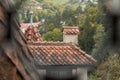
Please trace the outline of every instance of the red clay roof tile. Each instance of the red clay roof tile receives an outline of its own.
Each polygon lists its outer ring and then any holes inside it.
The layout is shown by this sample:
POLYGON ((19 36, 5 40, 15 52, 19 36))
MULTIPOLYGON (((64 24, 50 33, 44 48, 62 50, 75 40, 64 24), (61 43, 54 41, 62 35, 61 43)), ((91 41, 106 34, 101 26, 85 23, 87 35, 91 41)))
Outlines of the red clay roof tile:
POLYGON ((80 27, 74 26, 64 26, 63 29, 64 27, 63 32, 63 34, 70 35, 75 35, 80 33, 79 28, 80 27))
MULTIPOLYGON (((21 23, 20 26, 22 28, 27 29, 29 27, 30 23, 21 23)), ((37 27, 43 24, 40 22, 35 22, 31 24, 36 27, 37 27)))
POLYGON ((25 33, 26 40, 29 42, 37 42, 40 41, 38 42, 42 41, 41 36, 39 32, 36 27, 32 26, 31 24, 27 29, 25 33))
POLYGON ((37 64, 42 66, 43 65, 92 65, 96 62, 95 59, 94 59, 89 55, 77 47, 76 45, 68 43, 56 42, 43 42, 39 43, 35 42, 37 43, 29 43, 28 45, 34 57, 37 64))

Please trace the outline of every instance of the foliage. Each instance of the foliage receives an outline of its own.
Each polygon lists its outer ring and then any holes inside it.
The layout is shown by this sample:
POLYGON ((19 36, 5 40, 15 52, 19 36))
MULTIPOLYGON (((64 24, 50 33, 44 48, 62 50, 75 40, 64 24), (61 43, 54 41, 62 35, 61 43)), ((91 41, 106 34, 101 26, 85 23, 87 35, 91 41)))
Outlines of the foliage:
POLYGON ((98 78, 96 75, 90 74, 88 78, 88 80, 101 80, 101 78, 98 78))
POLYGON ((20 22, 22 23, 23 22, 28 22, 26 23, 30 22, 30 12, 32 9, 33 13, 33 21, 35 22, 40 21, 40 16, 39 15, 41 11, 42 10, 37 9, 36 6, 40 6, 40 3, 38 1, 28 0, 24 0, 22 3, 22 4, 19 10, 18 9, 18 14, 23 16, 18 16, 20 22))
POLYGON ((62 16, 62 20, 66 22, 66 25, 68 25, 72 26, 73 24, 74 11, 71 7, 67 6, 66 6, 65 10, 63 12, 62 16))
POLYGON ((88 53, 92 53, 91 52, 93 48, 94 43, 95 44, 93 37, 94 36, 96 27, 98 27, 99 22, 98 24, 97 20, 96 22, 98 15, 99 17, 98 12, 97 6, 93 7, 95 6, 89 6, 86 11, 87 13, 86 14, 85 21, 83 23, 81 29, 80 27, 81 31, 81 34, 79 36, 79 44, 83 50, 84 50, 88 53))
POLYGON ((49 24, 47 28, 47 33, 49 31, 53 31, 54 29, 55 28, 56 28, 54 24, 52 23, 50 24, 49 24))
POLYGON ((98 65, 97 70, 96 70, 94 75, 92 75, 89 77, 93 76, 95 79, 95 75, 97 79, 100 80, 120 80, 120 75, 119 77, 120 73, 120 70, 119 72, 120 66, 120 56, 117 54, 116 53, 112 54, 112 55, 108 57, 108 59, 103 62, 102 63, 98 65))
MULTIPOLYGON (((92 54, 96 59, 98 61, 96 69, 93 73, 95 74, 92 74, 89 76, 91 80, 93 77, 93 80, 95 79, 98 80, 120 80, 120 71, 118 71, 120 68, 120 54, 119 54, 120 52, 118 46, 116 47, 112 44, 111 43, 111 28, 113 25, 111 24, 111 20, 109 14, 105 12, 100 11, 102 12, 99 14, 105 14, 107 15, 103 15, 103 17, 102 22, 101 20, 102 25, 98 25, 100 26, 96 28, 95 33, 96 33, 93 38, 94 38, 95 42, 94 48, 93 49, 92 54)), ((104 9, 102 4, 100 2, 99 5, 99 9, 104 9)), ((98 19, 100 19, 99 17, 98 19)))
POLYGON ((100 26, 99 24, 95 31, 95 36, 94 34, 93 38, 95 42, 94 49, 93 47, 92 55, 96 55, 95 54, 98 49, 98 47, 102 46, 101 47, 103 46, 101 45, 105 46, 101 43, 103 42, 103 38, 105 35, 104 28, 102 24, 100 26))
POLYGON ((111 25, 112 27, 110 19, 108 18, 110 18, 108 14, 107 13, 102 11, 103 10, 100 10, 104 8, 103 4, 99 3, 98 7, 99 9, 99 13, 100 17, 97 18, 101 21, 98 23, 102 23, 100 24, 99 25, 96 29, 95 34, 93 37, 95 42, 94 47, 92 51, 92 55, 99 61, 97 62, 102 62, 103 61, 109 56, 109 52, 110 48, 113 48, 110 41, 111 39, 111 35, 110 37, 111 33, 111 25))
POLYGON ((43 39, 49 41, 62 41, 63 35, 62 37, 62 32, 58 29, 56 28, 52 31, 50 31, 43 35, 43 39))

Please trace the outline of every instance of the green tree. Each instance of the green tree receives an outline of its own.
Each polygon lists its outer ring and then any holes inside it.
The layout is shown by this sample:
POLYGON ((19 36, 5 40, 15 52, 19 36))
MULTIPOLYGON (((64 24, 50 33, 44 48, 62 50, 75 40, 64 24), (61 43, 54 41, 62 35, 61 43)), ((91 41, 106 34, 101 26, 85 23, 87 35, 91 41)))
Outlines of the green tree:
POLYGON ((120 52, 115 52, 117 51, 111 53, 115 53, 109 56, 108 57, 105 61, 99 64, 96 70, 94 75, 97 76, 98 79, 103 80, 120 80, 120 75, 119 77, 120 73, 120 69, 119 71, 120 67, 120 55, 117 54, 120 52))
POLYGON ((66 26, 67 25, 71 26, 74 25, 74 21, 75 15, 74 14, 75 10, 70 6, 66 6, 63 12, 62 16, 62 20, 66 22, 66 26))
POLYGON ((94 37, 93 37, 95 41, 95 44, 93 49, 92 54, 96 59, 98 63, 97 64, 96 69, 93 73, 93 74, 90 75, 90 79, 95 78, 92 80, 96 79, 97 80, 120 80, 120 72, 118 71, 120 68, 120 53, 119 55, 120 51, 120 50, 118 46, 117 47, 112 44, 111 43, 112 38, 111 36, 111 32, 113 25, 110 23, 112 23, 111 20, 112 22, 110 15, 106 12, 101 11, 101 9, 104 9, 104 5, 101 3, 99 3, 99 9, 100 13, 98 14, 103 14, 100 19, 99 17, 98 16, 99 21, 101 19, 102 21, 99 22, 103 24, 102 25, 98 25, 100 26, 96 28, 94 37))
POLYGON ((105 30, 102 24, 101 24, 97 26, 95 33, 93 37, 93 38, 95 42, 94 49, 93 47, 92 55, 94 55, 99 46, 101 46, 104 44, 100 43, 103 41, 103 37, 105 36, 105 31, 103 30, 105 30), (101 44, 102 44, 102 45, 101 45, 101 44))
POLYGON ((79 3, 79 0, 69 0, 69 3, 74 4, 79 3))
POLYGON ((97 62, 101 62, 105 60, 109 55, 109 49, 111 48, 112 50, 111 40, 110 42, 111 38, 111 35, 110 37, 111 33, 111 28, 112 30, 111 26, 112 28, 110 16, 105 12, 103 12, 104 7, 102 3, 99 3, 98 8, 99 12, 98 10, 99 14, 100 15, 96 18, 100 19, 98 20, 97 21, 102 24, 99 24, 95 31, 95 33, 93 37, 95 42, 92 52, 92 55, 99 61, 97 62))
POLYGON ((81 34, 79 36, 79 44, 83 50, 84 50, 88 53, 90 54, 93 48, 93 46, 95 43, 93 37, 95 33, 95 30, 97 26, 98 25, 95 25, 100 23, 96 23, 98 22, 96 20, 98 19, 96 19, 98 15, 98 11, 96 6, 94 7, 95 6, 91 6, 87 8, 87 11, 86 16, 84 20, 85 20, 82 25, 82 27, 80 27, 81 34))
POLYGON ((47 28, 47 30, 46 28, 47 32, 49 31, 53 31, 56 27, 53 23, 50 23, 47 28))
POLYGON ((63 33, 60 31, 61 30, 56 28, 52 31, 50 31, 46 33, 43 35, 43 39, 49 41, 62 41, 63 39, 63 35, 62 37, 63 33))
POLYGON ((40 20, 40 16, 39 15, 41 11, 36 8, 36 6, 41 6, 39 2, 36 0, 37 1, 29 0, 24 0, 22 4, 20 9, 18 11, 19 15, 23 15, 22 16, 18 16, 20 22, 26 22, 24 23, 28 22, 26 23, 30 22, 30 10, 34 11, 33 12, 33 22, 41 21, 40 20))
MULTIPOLYGON (((95 40, 94 38, 95 38, 95 35, 98 36, 99 39, 99 36, 98 35, 103 36, 103 34, 100 35, 100 32, 99 31, 98 28, 104 28, 104 26, 107 24, 105 23, 106 22, 105 20, 107 19, 105 18, 106 15, 105 15, 105 13, 103 13, 103 11, 100 9, 101 5, 95 5, 91 3, 88 3, 86 4, 86 10, 85 12, 84 15, 83 15, 84 17, 83 18, 84 21, 82 22, 82 24, 80 25, 80 31, 81 31, 81 34, 79 35, 79 44, 83 50, 85 50, 87 53, 91 54, 93 50, 93 49, 97 42, 95 40), (97 33, 98 35, 96 35, 97 33), (81 26, 81 25, 83 25, 81 26), (98 33, 97 32, 98 31, 98 33)), ((96 37, 96 40, 97 40, 97 37, 96 37)), ((82 20, 80 19, 82 21, 82 20)), ((105 32, 103 31, 103 32, 105 32)), ((104 30, 104 29, 103 29, 104 30)))

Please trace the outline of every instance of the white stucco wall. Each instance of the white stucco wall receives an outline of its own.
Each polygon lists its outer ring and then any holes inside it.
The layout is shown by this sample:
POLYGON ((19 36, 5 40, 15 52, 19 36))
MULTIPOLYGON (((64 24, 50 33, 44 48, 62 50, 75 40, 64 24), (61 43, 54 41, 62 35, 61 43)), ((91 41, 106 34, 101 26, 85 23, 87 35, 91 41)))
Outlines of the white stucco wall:
POLYGON ((87 68, 77 68, 77 72, 78 80, 87 80, 87 68))
MULTIPOLYGON (((77 76, 78 78, 78 80, 88 80, 87 75, 87 71, 88 71, 86 67, 79 67, 75 69, 72 69, 72 74, 73 76, 77 76)), ((44 69, 39 69, 38 71, 42 79, 43 80, 44 80, 44 75, 45 77, 47 73, 45 72, 48 72, 44 69)), ((64 69, 63 71, 65 71, 64 69)))
POLYGON ((72 73, 74 77, 75 76, 77 75, 77 69, 72 69, 72 73))
POLYGON ((38 69, 38 72, 41 78, 41 80, 44 80, 44 78, 46 75, 46 70, 44 69, 38 69))
POLYGON ((38 72, 40 75, 46 75, 46 70, 44 69, 39 69, 38 72))
POLYGON ((63 42, 67 43, 72 42, 76 44, 78 44, 78 35, 63 35, 63 42))

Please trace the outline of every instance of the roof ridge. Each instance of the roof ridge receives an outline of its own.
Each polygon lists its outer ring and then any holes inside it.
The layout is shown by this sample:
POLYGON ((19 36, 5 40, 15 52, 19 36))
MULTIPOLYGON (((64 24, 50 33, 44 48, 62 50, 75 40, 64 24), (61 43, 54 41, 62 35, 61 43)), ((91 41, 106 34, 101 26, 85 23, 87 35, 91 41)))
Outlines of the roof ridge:
POLYGON ((84 55, 90 59, 95 62, 97 62, 95 59, 84 51, 79 48, 79 51, 84 55))
POLYGON ((31 44, 36 45, 38 44, 45 45, 43 44, 47 45, 51 45, 49 44, 56 45, 64 45, 69 44, 70 46, 70 43, 60 42, 55 42, 51 41, 47 42, 48 41, 43 41, 41 42, 28 42, 28 44, 31 44))
POLYGON ((86 51, 80 50, 82 49, 75 44, 70 44, 74 46, 73 48, 77 50, 87 57, 91 59, 92 61, 97 62, 94 58, 85 52, 86 51))

